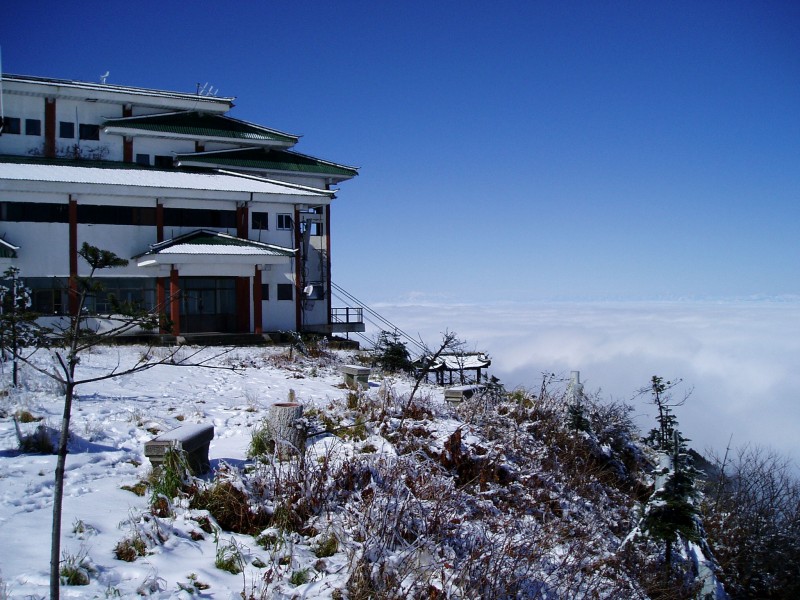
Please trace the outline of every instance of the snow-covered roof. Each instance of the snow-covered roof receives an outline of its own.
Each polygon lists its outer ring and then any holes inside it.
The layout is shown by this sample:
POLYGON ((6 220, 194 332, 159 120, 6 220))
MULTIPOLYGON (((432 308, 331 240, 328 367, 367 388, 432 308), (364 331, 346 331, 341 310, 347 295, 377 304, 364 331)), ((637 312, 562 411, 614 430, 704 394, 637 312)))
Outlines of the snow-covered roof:
POLYGON ((433 363, 432 370, 436 370, 440 369, 456 371, 463 370, 471 370, 490 367, 491 361, 484 353, 471 353, 469 354, 444 354, 439 356, 437 360, 433 363))
POLYGON ((275 264, 289 261, 295 254, 295 250, 275 245, 240 238, 212 230, 200 229, 150 246, 150 250, 133 257, 141 268, 176 262, 205 262, 210 259, 216 264, 226 263, 263 264, 275 264))
POLYGON ((239 176, 231 172, 198 173, 175 170, 164 170, 140 168, 121 168, 117 166, 95 166, 84 162, 80 165, 31 162, 0 162, 0 190, 31 190, 31 182, 63 185, 68 184, 96 186, 112 186, 119 189, 132 187, 165 190, 247 193, 307 197, 316 201, 333 196, 332 192, 282 184, 272 180, 250 176, 239 176))

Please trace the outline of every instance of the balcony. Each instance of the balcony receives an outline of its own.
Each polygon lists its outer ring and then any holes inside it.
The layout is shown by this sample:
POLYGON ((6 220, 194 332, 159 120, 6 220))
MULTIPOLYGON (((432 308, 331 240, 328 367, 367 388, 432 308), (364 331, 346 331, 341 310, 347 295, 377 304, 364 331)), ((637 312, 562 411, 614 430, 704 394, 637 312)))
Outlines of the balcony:
POLYGON ((348 307, 344 308, 331 308, 331 333, 337 333, 364 332, 365 328, 363 317, 363 308, 359 307, 348 307))
POLYGON ((303 329, 306 332, 325 334, 353 333, 365 331, 365 326, 363 318, 363 308, 359 307, 348 307, 344 308, 331 308, 331 321, 329 324, 305 325, 303 329))

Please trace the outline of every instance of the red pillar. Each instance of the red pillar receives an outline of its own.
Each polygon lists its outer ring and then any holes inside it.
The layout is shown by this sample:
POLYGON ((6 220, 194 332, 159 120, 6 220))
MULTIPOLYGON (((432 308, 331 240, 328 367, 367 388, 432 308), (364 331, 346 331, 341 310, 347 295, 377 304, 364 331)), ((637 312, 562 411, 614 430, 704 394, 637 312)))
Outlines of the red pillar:
POLYGON ((246 206, 237 206, 236 211, 236 217, 237 237, 244 239, 248 239, 248 232, 249 208, 246 206))
POLYGON ((254 333, 259 335, 263 333, 263 328, 262 323, 263 319, 262 306, 262 282, 261 271, 257 265, 254 270, 253 285, 252 293, 253 299, 254 333))
POLYGON ((179 277, 179 271, 173 266, 170 273, 170 316, 172 323, 174 336, 180 335, 180 300, 179 277))

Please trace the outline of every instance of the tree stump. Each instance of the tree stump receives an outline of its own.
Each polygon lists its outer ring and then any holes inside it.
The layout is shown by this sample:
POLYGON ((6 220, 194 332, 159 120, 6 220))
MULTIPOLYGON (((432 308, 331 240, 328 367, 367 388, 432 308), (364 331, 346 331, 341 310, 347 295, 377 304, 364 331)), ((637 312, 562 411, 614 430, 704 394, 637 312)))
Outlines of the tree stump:
POLYGON ((273 439, 276 445, 276 449, 279 459, 283 460, 289 458, 293 452, 298 454, 302 459, 305 451, 306 434, 305 427, 300 421, 303 415, 303 408, 301 404, 290 402, 272 404, 269 410, 268 419, 273 439))

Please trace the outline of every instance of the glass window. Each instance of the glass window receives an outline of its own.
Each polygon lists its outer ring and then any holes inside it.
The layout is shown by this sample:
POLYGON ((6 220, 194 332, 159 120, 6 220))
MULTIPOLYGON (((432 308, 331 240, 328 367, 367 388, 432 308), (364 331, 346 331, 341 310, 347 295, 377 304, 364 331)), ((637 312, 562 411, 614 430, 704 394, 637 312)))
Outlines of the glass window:
POLYGON ((162 168, 172 168, 174 165, 173 156, 156 155, 154 158, 154 166, 162 168))
POLYGON ((261 287, 261 293, 262 301, 268 301, 269 299, 269 284, 262 284, 261 287))
POLYGON ((251 228, 255 230, 268 230, 268 212, 251 212, 251 228))
POLYGON ((67 122, 61 121, 59 124, 59 137, 66 139, 75 139, 75 124, 71 122, 67 122))
POLYGON ((166 208, 164 211, 164 224, 169 227, 197 227, 230 228, 232 229, 236 227, 236 212, 210 209, 198 209, 166 208))
POLYGON ((292 216, 289 214, 277 214, 277 229, 282 230, 288 230, 292 229, 292 216))
POLYGON ((41 120, 37 119, 25 119, 25 134, 32 136, 41 136, 41 120))
POLYGON ((277 284, 277 300, 293 300, 293 284, 277 284))
POLYGON ((149 154, 145 154, 137 153, 136 156, 136 164, 144 166, 150 166, 150 156, 149 154))
POLYGON ((80 124, 79 129, 79 138, 82 140, 100 140, 99 135, 100 129, 99 125, 95 124, 80 124))
POLYGON ((3 133, 8 134, 21 134, 21 123, 19 118, 5 117, 3 120, 3 133))
POLYGON ((67 311, 68 305, 68 288, 66 279, 53 278, 24 278, 24 283, 31 291, 32 304, 31 309, 35 312, 48 315, 59 314, 63 314, 67 311))

